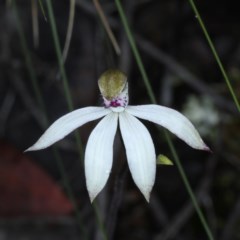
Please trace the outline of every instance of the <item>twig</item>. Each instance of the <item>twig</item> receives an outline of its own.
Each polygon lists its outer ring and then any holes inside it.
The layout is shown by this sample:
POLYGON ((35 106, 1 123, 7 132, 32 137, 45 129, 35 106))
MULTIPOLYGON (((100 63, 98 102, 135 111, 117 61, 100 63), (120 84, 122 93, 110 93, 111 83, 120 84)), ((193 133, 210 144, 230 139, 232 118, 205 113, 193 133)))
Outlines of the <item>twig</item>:
MULTIPOLYGON (((97 13, 95 7, 94 9, 94 5, 89 1, 80 0, 76 0, 76 6, 80 8, 85 11, 85 12, 89 14, 89 16, 95 18, 95 21, 96 19, 97 13)), ((115 28, 119 26, 119 22, 110 16, 108 16, 108 22, 112 28, 115 28)), ((104 8, 106 13, 108 13, 108 9, 106 8, 104 8)))
MULTIPOLYGON (((132 57, 131 50, 129 45, 128 40, 125 34, 124 33, 124 29, 120 29, 120 31, 121 31, 119 35, 121 36, 121 46, 122 52, 121 57, 119 61, 119 68, 129 75, 128 73, 130 72, 131 67, 133 60, 132 62, 132 57)), ((131 1, 127 1, 125 5, 126 10, 126 14, 128 17, 130 23, 131 25, 133 13, 134 8, 133 7, 133 2, 131 1)))
POLYGON ((100 5, 98 0, 93 0, 95 6, 101 20, 105 29, 110 40, 112 44, 117 55, 119 55, 121 54, 121 50, 117 41, 112 31, 108 21, 101 7, 101 5, 100 5))
POLYGON ((65 43, 62 55, 62 62, 65 63, 69 49, 72 35, 73 29, 74 20, 75 12, 75 0, 70 0, 69 18, 68 22, 67 33, 65 41, 65 43))
POLYGON ((39 31, 38 14, 38 8, 37 1, 35 0, 33 0, 31 1, 32 5, 32 21, 33 37, 34 46, 36 49, 39 45, 39 31))

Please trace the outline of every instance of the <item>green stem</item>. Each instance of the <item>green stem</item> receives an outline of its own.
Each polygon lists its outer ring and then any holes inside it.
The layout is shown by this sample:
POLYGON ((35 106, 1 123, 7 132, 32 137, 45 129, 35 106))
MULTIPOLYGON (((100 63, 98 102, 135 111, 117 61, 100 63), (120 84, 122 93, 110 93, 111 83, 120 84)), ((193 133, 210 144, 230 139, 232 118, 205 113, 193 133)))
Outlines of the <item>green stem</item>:
POLYGON ((50 23, 53 37, 56 55, 57 55, 58 64, 60 69, 60 72, 62 77, 64 89, 68 106, 68 107, 71 112, 74 108, 73 109, 73 104, 68 83, 67 76, 65 71, 64 64, 61 53, 61 49, 58 37, 54 14, 53 12, 51 0, 46 0, 47 7, 49 18, 50 23))
MULTIPOLYGON (((147 89, 148 94, 150 98, 153 103, 157 103, 147 75, 139 53, 133 36, 128 24, 127 19, 121 4, 119 0, 115 0, 116 5, 121 19, 127 35, 130 44, 136 61, 137 63, 146 87, 147 89)), ((168 133, 165 129, 164 133, 170 149, 177 166, 179 171, 187 190, 192 201, 196 211, 203 226, 209 239, 213 240, 213 237, 209 227, 202 212, 202 211, 199 206, 195 196, 191 188, 190 184, 184 171, 182 167, 181 163, 171 139, 170 138, 168 133)))
POLYGON ((62 59, 63 63, 66 61, 69 50, 71 40, 72 36, 74 22, 75 12, 75 1, 77 0, 70 0, 70 4, 69 15, 67 31, 64 47, 62 55, 63 61, 62 59))
POLYGON ((217 63, 224 78, 230 92, 237 108, 240 113, 240 104, 234 91, 229 78, 226 72, 220 59, 213 43, 202 19, 194 2, 194 0, 188 0, 193 10, 198 21, 203 32, 211 50, 217 63))
MULTIPOLYGON (((56 53, 59 67, 62 78, 65 96, 66 98, 69 111, 73 111, 74 107, 73 106, 72 98, 70 92, 70 90, 66 73, 62 56, 61 51, 61 49, 58 36, 53 10, 51 0, 46 0, 47 7, 52 34, 56 53)), ((81 161, 83 162, 83 148, 79 134, 78 135, 75 131, 75 138, 76 140, 81 161)))
POLYGON ((47 19, 44 8, 42 1, 43 0, 38 0, 42 14, 43 14, 45 21, 47 21, 47 19))
POLYGON ((186 188, 190 196, 192 202, 198 215, 201 222, 204 228, 209 239, 212 240, 214 239, 211 231, 200 208, 193 191, 188 180, 185 172, 183 168, 180 160, 177 154, 176 150, 168 133, 165 129, 164 131, 165 137, 169 146, 174 159, 177 166, 180 174, 182 178, 186 188))
POLYGON ((137 47, 133 36, 128 23, 123 9, 119 0, 115 0, 121 20, 125 29, 128 39, 136 61, 138 65, 140 71, 142 75, 143 80, 147 89, 147 91, 151 101, 154 103, 156 103, 157 102, 155 97, 151 88, 151 86, 146 73, 144 66, 142 61, 137 47))
POLYGON ((102 234, 102 236, 104 240, 108 240, 108 238, 106 230, 103 224, 102 225, 102 220, 100 212, 98 206, 95 202, 92 203, 94 210, 95 214, 97 223, 100 228, 100 230, 102 234))
MULTIPOLYGON (((32 63, 30 54, 28 49, 27 44, 22 27, 15 0, 13 0, 13 7, 17 21, 17 28, 20 39, 21 45, 27 68, 33 87, 37 100, 38 103, 45 117, 45 125, 48 125, 49 121, 47 116, 47 112, 45 106, 41 92, 40 90, 39 92, 39 86, 35 72, 32 63)), ((88 239, 86 232, 86 231, 83 227, 81 216, 73 193, 71 189, 69 180, 65 171, 62 159, 57 148, 53 146, 53 153, 57 163, 63 182, 65 188, 68 196, 75 210, 75 212, 78 224, 81 231, 83 235, 83 238, 86 240, 88 239)))
MULTIPOLYGON (((67 100, 69 110, 72 111, 73 109, 73 105, 71 96, 69 88, 67 76, 65 71, 63 59, 61 54, 61 50, 58 36, 57 31, 54 14, 53 11, 52 4, 51 0, 46 0, 47 7, 49 18, 50 23, 53 37, 55 49, 57 57, 61 75, 63 80, 64 89, 67 100)), ((93 206, 96 218, 103 237, 106 240, 107 240, 107 235, 103 224, 100 218, 97 205, 93 203, 93 206)), ((79 151, 80 157, 83 163, 83 149, 80 138, 79 134, 76 133, 75 136, 77 143, 79 147, 79 151)))

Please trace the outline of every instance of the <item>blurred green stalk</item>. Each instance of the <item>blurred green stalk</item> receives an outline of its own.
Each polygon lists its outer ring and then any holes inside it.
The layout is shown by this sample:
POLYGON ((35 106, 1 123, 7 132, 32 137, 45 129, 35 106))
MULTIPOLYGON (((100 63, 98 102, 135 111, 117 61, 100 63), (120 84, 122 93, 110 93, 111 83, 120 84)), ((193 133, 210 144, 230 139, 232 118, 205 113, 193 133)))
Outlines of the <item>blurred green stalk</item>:
MULTIPOLYGON (((65 94, 65 96, 67 100, 69 110, 72 111, 73 109, 73 105, 70 91, 67 77, 61 52, 61 49, 57 32, 56 24, 52 6, 52 4, 51 0, 46 0, 48 14, 52 32, 55 50, 56 53, 59 66, 61 75, 62 77, 65 94)), ((93 206, 93 207, 97 222, 103 237, 106 240, 108 239, 107 236, 105 228, 102 222, 98 208, 98 207, 94 201, 93 206)), ((81 142, 80 137, 78 133, 75 133, 75 137, 79 148, 79 154, 82 161, 83 163, 83 148, 81 142)))
MULTIPOLYGON (((23 53, 25 60, 26 65, 33 87, 37 100, 38 103, 45 117, 45 121, 44 124, 45 126, 49 125, 49 122, 46 109, 40 89, 31 59, 30 53, 27 46, 27 42, 25 37, 18 12, 17 6, 15 2, 15 0, 13 0, 13 8, 16 18, 16 20, 17 28, 23 53)), ((79 225, 79 227, 82 233, 85 240, 88 240, 87 235, 82 223, 80 212, 77 205, 74 195, 71 189, 70 183, 64 168, 63 162, 59 153, 58 149, 55 147, 53 147, 52 150, 62 177, 64 186, 66 190, 68 196, 75 210, 77 221, 79 225)))
MULTIPOLYGON (((121 4, 119 0, 115 0, 116 5, 121 19, 125 30, 134 55, 135 59, 137 63, 147 90, 149 96, 152 102, 156 104, 157 102, 155 97, 147 75, 142 61, 133 36, 132 31, 131 31, 125 14, 121 4)), ((181 163, 175 148, 170 138, 169 133, 165 130, 164 129, 165 136, 170 149, 183 181, 186 188, 197 213, 209 239, 209 240, 213 240, 214 239, 210 229, 201 210, 189 182, 181 163)))
POLYGON ((212 52, 217 63, 223 76, 234 101, 237 108, 240 113, 240 104, 235 93, 229 78, 222 63, 213 43, 209 34, 202 19, 196 6, 194 2, 194 0, 188 0, 194 12, 195 16, 197 19, 203 32, 206 39, 212 52))
MULTIPOLYGON (((67 77, 61 52, 61 49, 59 41, 56 27, 55 18, 53 13, 52 4, 50 0, 46 0, 48 14, 53 37, 55 50, 57 57, 59 67, 62 78, 64 91, 67 102, 68 107, 69 111, 73 111, 74 110, 73 103, 71 95, 67 77)), ((80 137, 78 133, 76 131, 75 133, 75 137, 77 144, 80 157, 80 158, 83 163, 83 149, 80 137)))

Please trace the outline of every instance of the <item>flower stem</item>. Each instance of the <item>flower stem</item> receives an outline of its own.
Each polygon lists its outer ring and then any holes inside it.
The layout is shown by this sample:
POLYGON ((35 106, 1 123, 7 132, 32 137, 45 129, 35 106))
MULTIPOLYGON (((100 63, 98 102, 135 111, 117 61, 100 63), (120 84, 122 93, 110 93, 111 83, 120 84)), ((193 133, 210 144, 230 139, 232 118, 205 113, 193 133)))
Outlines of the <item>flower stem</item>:
MULTIPOLYGON (((135 59, 137 63, 146 87, 147 89, 148 94, 150 98, 153 103, 157 103, 147 75, 139 53, 133 36, 127 21, 124 11, 120 2, 120 0, 115 0, 116 5, 126 33, 133 52, 135 59)), ((187 177, 182 167, 181 163, 171 139, 170 140, 169 133, 165 130, 164 129, 165 136, 177 166, 184 183, 187 190, 192 201, 196 211, 203 226, 209 239, 209 240, 213 240, 213 237, 210 229, 207 223, 200 207, 199 206, 195 196, 192 190, 187 177)))
MULTIPOLYGON (((62 58, 60 45, 58 36, 57 31, 55 19, 53 11, 52 4, 51 0, 46 0, 47 8, 52 32, 55 49, 59 66, 61 75, 62 76, 65 94, 67 101, 69 110, 72 111, 73 109, 73 105, 68 83, 68 81, 66 73, 64 66, 63 58, 62 58)), ((98 207, 95 203, 93 203, 93 207, 96 218, 103 237, 103 239, 107 240, 107 236, 105 228, 100 218, 98 207)), ((79 147, 79 154, 82 161, 83 163, 83 149, 79 134, 77 133, 76 132, 75 136, 77 143, 79 147)))
POLYGON ((240 113, 240 104, 235 93, 231 83, 223 65, 219 57, 214 45, 208 32, 202 19, 196 6, 194 2, 194 0, 188 0, 193 10, 196 17, 203 32, 211 50, 217 63, 224 78, 228 88, 231 94, 237 108, 240 113))

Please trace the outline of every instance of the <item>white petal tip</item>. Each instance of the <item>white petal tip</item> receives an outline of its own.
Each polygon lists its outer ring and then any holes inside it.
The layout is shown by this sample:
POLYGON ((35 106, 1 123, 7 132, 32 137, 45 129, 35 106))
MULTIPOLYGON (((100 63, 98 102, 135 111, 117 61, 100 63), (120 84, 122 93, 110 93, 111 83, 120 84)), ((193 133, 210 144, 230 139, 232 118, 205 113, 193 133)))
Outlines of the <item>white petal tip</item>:
POLYGON ((35 150, 31 147, 27 148, 25 151, 24 149, 24 154, 26 152, 33 151, 35 150))
POLYGON ((202 139, 199 140, 201 140, 197 145, 193 146, 191 146, 189 143, 190 146, 194 148, 198 150, 208 151, 208 152, 212 153, 212 150, 204 143, 202 139))
POLYGON ((93 188, 89 188, 89 184, 87 184, 87 190, 89 195, 90 201, 92 204, 93 202, 101 190, 99 192, 99 187, 96 187, 96 186, 93 188))
POLYGON ((213 151, 206 145, 205 144, 202 150, 207 151, 211 153, 213 153, 213 151))
POLYGON ((95 199, 97 195, 97 194, 94 193, 94 194, 89 193, 90 201, 92 204, 95 199))
POLYGON ((41 150, 45 148, 46 147, 40 147, 36 144, 33 145, 25 150, 24 149, 24 154, 25 152, 34 151, 41 150))
POLYGON ((152 187, 149 188, 149 186, 143 189, 140 189, 141 193, 143 194, 147 202, 149 203, 150 199, 150 195, 151 193, 152 187))
POLYGON ((143 193, 144 196, 147 202, 149 203, 150 199, 150 192, 145 192, 147 193, 143 193))

